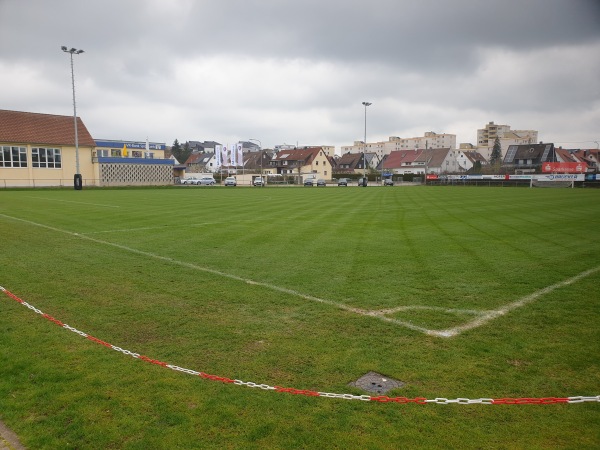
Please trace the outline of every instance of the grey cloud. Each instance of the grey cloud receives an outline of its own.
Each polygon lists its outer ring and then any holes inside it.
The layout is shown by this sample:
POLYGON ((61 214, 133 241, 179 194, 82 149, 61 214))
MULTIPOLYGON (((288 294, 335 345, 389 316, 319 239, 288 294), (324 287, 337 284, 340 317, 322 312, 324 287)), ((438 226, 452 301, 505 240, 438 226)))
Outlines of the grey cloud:
MULTIPOLYGON (((239 138, 260 137, 270 146, 282 139, 312 143, 342 145, 362 138, 362 100, 375 103, 369 110, 369 135, 378 140, 419 130, 463 134, 458 141, 474 140, 475 129, 462 132, 474 123, 518 119, 523 122, 544 116, 546 124, 575 122, 580 115, 586 125, 600 119, 598 74, 600 67, 600 2, 592 0, 420 1, 377 0, 365 1, 199 0, 168 0, 88 1, 0 0, 0 80, 6 88, 2 108, 70 113, 68 56, 60 52, 60 45, 74 46, 87 52, 75 58, 79 109, 94 134, 145 135, 149 126, 157 135, 154 140, 220 139, 220 135, 240 134, 239 138)), ((514 128, 534 128, 529 123, 521 123, 514 128)))

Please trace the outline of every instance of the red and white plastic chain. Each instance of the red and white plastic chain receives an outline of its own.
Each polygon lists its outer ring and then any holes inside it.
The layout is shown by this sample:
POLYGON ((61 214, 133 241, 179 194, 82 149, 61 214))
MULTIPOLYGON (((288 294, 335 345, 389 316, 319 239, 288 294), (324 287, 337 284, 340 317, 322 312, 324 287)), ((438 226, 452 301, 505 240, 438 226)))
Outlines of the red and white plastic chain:
POLYGON ((453 399, 441 398, 429 399, 422 397, 413 398, 342 394, 273 386, 223 377, 180 367, 147 357, 113 345, 74 328, 45 313, 21 299, 0 285, 0 290, 4 292, 7 296, 50 321, 91 341, 137 359, 173 370, 200 377, 205 379, 276 392, 315 397, 335 398, 351 400, 370 401, 385 403, 405 403, 426 404, 430 403, 441 404, 489 404, 493 405, 508 404, 542 404, 600 402, 600 395, 594 396, 555 397, 535 398, 481 398, 477 399, 459 398, 453 399))

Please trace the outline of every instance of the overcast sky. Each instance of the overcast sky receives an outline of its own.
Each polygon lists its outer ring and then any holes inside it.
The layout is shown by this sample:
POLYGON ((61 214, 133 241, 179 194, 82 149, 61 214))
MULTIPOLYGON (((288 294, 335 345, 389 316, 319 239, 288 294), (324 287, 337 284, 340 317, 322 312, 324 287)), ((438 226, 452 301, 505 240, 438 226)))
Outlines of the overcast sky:
POLYGON ((389 136, 416 137, 427 131, 457 134, 457 142, 476 142, 476 131, 490 121, 517 129, 538 129, 540 140, 572 148, 595 148, 600 140, 600 0, 86 0, 0 0, 0 109, 69 115, 73 113, 69 54, 61 52, 61 45, 86 50, 74 57, 77 111, 94 138, 162 142, 208 140, 229 143, 256 137, 265 148, 280 144, 345 146, 364 138, 364 101, 373 102, 367 111, 367 142, 387 140, 389 136))

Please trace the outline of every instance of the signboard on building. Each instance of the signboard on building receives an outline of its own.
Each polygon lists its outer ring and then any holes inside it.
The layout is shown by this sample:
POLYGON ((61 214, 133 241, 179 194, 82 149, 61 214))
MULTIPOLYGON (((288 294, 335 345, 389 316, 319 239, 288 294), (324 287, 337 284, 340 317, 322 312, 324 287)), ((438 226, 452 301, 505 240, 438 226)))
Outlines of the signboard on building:
POLYGON ((587 168, 586 164, 578 162, 547 162, 542 165, 542 171, 545 173, 585 173, 587 168))

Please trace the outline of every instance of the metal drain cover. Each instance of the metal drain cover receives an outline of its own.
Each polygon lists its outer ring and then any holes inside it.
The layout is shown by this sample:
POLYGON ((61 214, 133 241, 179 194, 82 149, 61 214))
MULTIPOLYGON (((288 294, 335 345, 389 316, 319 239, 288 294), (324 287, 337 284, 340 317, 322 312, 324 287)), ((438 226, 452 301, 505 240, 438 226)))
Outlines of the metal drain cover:
POLYGON ((349 383, 349 386, 357 387, 365 391, 373 393, 383 394, 395 388, 403 387, 405 383, 371 371, 364 375, 354 382, 349 383))

